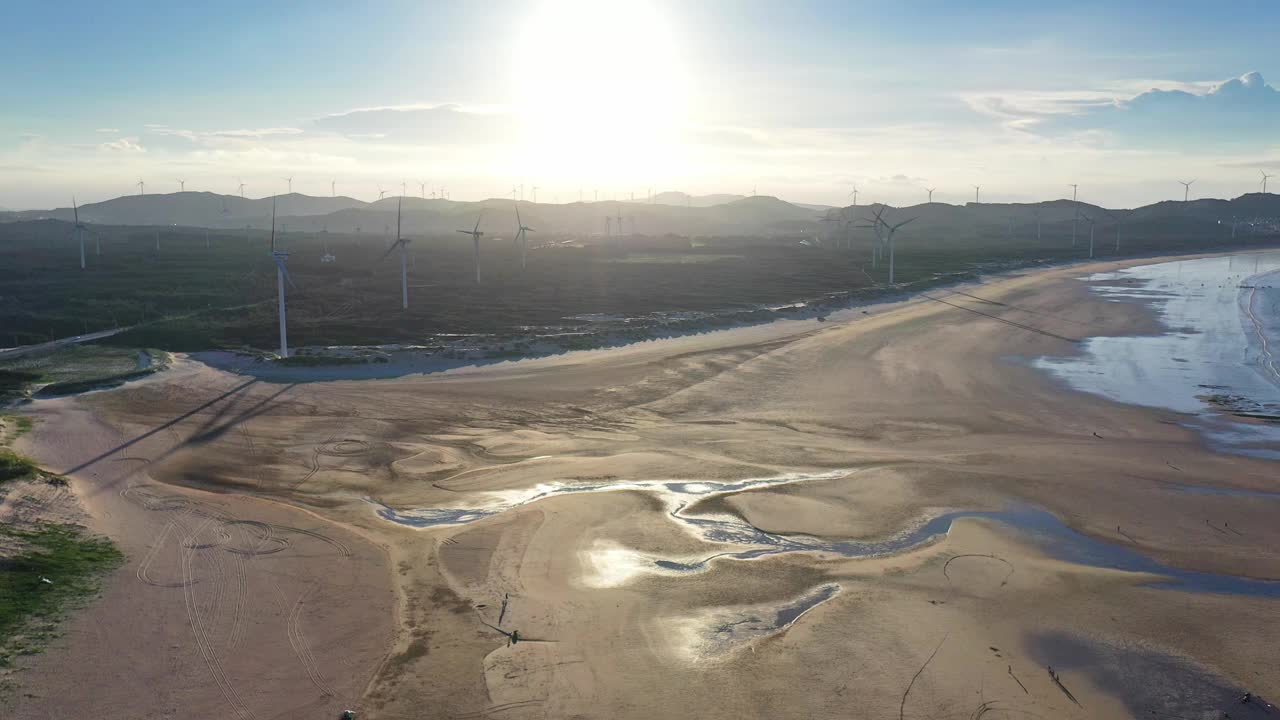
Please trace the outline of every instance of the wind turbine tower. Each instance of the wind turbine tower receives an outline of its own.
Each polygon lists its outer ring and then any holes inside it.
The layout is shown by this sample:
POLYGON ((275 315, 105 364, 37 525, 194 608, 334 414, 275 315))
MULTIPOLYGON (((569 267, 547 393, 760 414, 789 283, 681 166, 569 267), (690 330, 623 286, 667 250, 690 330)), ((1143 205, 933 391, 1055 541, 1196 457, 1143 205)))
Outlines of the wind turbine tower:
POLYGON ((918 218, 913 217, 891 226, 882 217, 885 207, 882 205, 879 211, 876 213, 875 220, 885 231, 887 235, 887 242, 889 253, 889 272, 888 281, 890 285, 894 285, 895 263, 894 236, 899 229, 918 218))
POLYGON ((483 216, 483 208, 472 231, 458 230, 459 233, 467 234, 471 236, 473 240, 473 249, 475 268, 475 277, 476 283, 478 286, 481 282, 480 253, 479 255, 480 240, 483 236, 485 232, 477 230, 483 216))
POLYGON ((527 232, 534 232, 533 228, 527 226, 523 224, 519 211, 519 204, 515 202, 515 209, 517 217, 517 232, 516 239, 521 243, 521 267, 523 272, 527 267, 527 232))
POLYGON ((400 250, 401 268, 402 302, 402 309, 408 310, 407 273, 407 245, 408 239, 402 236, 401 211, 403 196, 397 202, 397 223, 396 240, 386 251, 381 259, 385 259, 398 246, 400 250))
POLYGON ((1078 184, 1069 184, 1073 189, 1072 201, 1074 210, 1072 226, 1072 247, 1076 247, 1077 243, 1077 230, 1080 213, 1077 203, 1078 189, 1078 184))
POLYGON ((981 185, 974 185, 975 193, 975 204, 980 204, 980 193, 981 185))
POLYGON ((83 233, 86 227, 78 218, 78 207, 73 196, 74 231, 76 234, 79 242, 80 258, 80 269, 84 270, 86 266, 84 240, 83 233))
POLYGON ((336 180, 331 180, 331 197, 336 197, 336 180))
POLYGON ((271 257, 277 268, 278 313, 280 351, 280 358, 288 358, 289 354, 287 338, 287 328, 285 298, 285 281, 292 287, 293 283, 284 264, 290 253, 276 250, 275 242, 276 200, 273 196, 271 236, 271 257))

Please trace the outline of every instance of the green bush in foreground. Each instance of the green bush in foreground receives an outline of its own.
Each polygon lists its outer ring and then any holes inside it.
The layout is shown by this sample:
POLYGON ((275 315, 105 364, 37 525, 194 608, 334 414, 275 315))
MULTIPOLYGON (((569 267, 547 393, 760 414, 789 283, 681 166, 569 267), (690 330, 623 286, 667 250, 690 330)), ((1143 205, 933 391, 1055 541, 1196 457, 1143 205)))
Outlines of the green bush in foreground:
POLYGON ((37 466, 31 461, 9 450, 0 448, 0 483, 15 480, 35 477, 38 470, 37 466))
POLYGON ((0 545, 14 547, 14 552, 0 556, 0 666, 7 666, 15 655, 37 653, 43 641, 51 635, 61 614, 73 604, 98 592, 100 574, 118 566, 124 558, 108 539, 87 535, 76 527, 46 524, 40 524, 26 530, 0 526, 0 545))

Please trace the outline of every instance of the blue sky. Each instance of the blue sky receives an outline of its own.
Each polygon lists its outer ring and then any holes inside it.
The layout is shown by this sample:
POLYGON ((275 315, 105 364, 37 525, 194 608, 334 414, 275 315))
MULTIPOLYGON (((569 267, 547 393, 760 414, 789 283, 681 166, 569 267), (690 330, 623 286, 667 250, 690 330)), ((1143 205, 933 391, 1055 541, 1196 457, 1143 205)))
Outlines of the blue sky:
POLYGON ((1120 2, 1049 5, 1020 2, 802 2, 629 0, 460 3, 223 2, 209 7, 164 2, 19 2, 5 6, 6 41, 0 48, 0 208, 62 206, 72 192, 89 201, 128 193, 140 177, 152 193, 174 191, 181 176, 189 188, 231 193, 242 178, 250 196, 273 195, 293 176, 295 190, 323 195, 335 178, 340 192, 368 199, 407 180, 464 199, 503 195, 515 184, 540 185, 542 200, 576 200, 579 189, 623 196, 653 188, 697 193, 758 191, 800 201, 837 203, 857 184, 863 201, 918 202, 925 186, 939 188, 935 199, 961 203, 979 183, 985 199, 1020 201, 1060 197, 1069 181, 1080 183, 1082 198, 1123 206, 1177 195, 1176 177, 1196 177, 1202 195, 1233 196, 1255 189, 1259 167, 1280 173, 1280 60, 1275 48, 1280 2, 1120 2))

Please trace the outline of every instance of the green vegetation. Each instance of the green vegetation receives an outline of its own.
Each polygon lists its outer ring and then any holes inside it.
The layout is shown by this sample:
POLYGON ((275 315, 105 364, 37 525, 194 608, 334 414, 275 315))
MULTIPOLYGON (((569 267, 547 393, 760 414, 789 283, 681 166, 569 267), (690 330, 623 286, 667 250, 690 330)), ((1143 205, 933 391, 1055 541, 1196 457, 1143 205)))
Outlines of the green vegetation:
POLYGON ((0 447, 0 484, 11 481, 36 477, 40 469, 32 461, 5 448, 0 447))
POLYGON ((38 373, 10 370, 0 367, 0 402, 8 401, 25 397, 30 386, 38 382, 41 377, 38 373))
POLYGON ((53 350, 22 355, 11 359, 0 359, 0 383, 6 376, 12 378, 8 384, 0 386, 7 389, 8 399, 25 397, 38 388, 42 394, 69 394, 116 384, 152 373, 167 359, 167 354, 157 351, 140 351, 136 349, 85 344, 63 346, 53 350))
MULTIPOLYGON (((1087 259, 1089 227, 1073 220, 1077 206, 1061 201, 1033 206, 935 204, 885 212, 891 223, 919 214, 919 221, 905 227, 896 239, 896 288, 886 288, 887 262, 870 263, 874 236, 861 225, 873 208, 858 208, 849 248, 835 238, 839 225, 812 221, 769 228, 770 236, 640 236, 616 237, 539 235, 549 246, 530 249, 527 270, 521 270, 519 251, 507 242, 486 242, 481 249, 484 284, 475 284, 471 240, 440 236, 416 237, 410 248, 410 308, 400 308, 400 268, 394 257, 385 260, 382 234, 302 232, 278 233, 277 242, 292 253, 287 263, 296 286, 288 289, 289 341, 294 347, 428 342, 440 334, 472 335, 594 331, 597 326, 579 316, 604 315, 633 318, 662 313, 737 311, 849 293, 860 299, 1009 268, 1087 259), (337 262, 321 262, 326 251, 337 256, 337 262)), ((276 347, 275 273, 263 230, 209 230, 189 228, 93 226, 102 236, 102 255, 91 255, 87 271, 78 269, 78 247, 61 220, 0 224, 0 267, 13 269, 0 275, 0 343, 27 344, 118 327, 130 328, 100 342, 115 347, 157 347, 175 351, 276 347)), ((1098 220, 1094 247, 1098 258, 1224 249, 1231 241, 1230 217, 1266 215, 1272 205, 1253 197, 1192 213, 1178 204, 1161 205, 1117 216, 1084 205, 1098 220)), ((1238 244, 1258 248, 1278 240, 1273 225, 1241 227, 1238 244)), ((0 364, 0 370, 44 372, 0 364)))
POLYGON ((66 610, 97 592, 101 574, 118 566, 123 560, 121 553, 106 539, 87 535, 74 527, 38 523, 34 527, 23 529, 0 526, 0 667, 9 665, 15 656, 38 652, 46 640, 53 636, 58 621, 66 610))

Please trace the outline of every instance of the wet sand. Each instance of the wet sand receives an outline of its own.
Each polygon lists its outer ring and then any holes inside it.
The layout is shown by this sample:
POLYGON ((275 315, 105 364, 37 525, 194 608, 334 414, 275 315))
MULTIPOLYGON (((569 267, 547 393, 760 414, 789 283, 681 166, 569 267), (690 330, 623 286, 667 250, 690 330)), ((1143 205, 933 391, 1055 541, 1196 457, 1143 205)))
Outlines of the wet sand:
MULTIPOLYGON (((330 614, 309 626, 332 652, 311 652, 321 676, 350 680, 337 695, 369 717, 726 717, 1059 717, 1242 716, 1233 695, 1280 697, 1280 680, 1264 669, 1280 665, 1273 579, 1280 579, 1275 462, 1212 452, 1178 414, 1075 393, 1031 366, 1037 357, 1071 355, 1084 337, 1159 332, 1148 309, 1092 297, 1078 277, 1117 266, 1102 263, 992 281, 817 325, 768 326, 433 375, 373 381, 277 385, 217 371, 188 361, 153 379, 35 409, 52 419, 32 436, 43 459, 59 458, 87 420, 60 444, 49 435, 68 415, 89 414, 146 448, 146 474, 159 488, 218 508, 182 517, 188 532, 258 512, 299 513, 361 555, 336 575, 331 561, 287 573, 301 593, 316 576, 336 585, 330 614), (336 648, 358 636, 364 649, 351 657, 336 648)), ((275 680, 251 658, 214 653, 241 697, 262 698, 275 680)), ((94 507, 95 483, 107 456, 75 473, 94 518, 138 503, 94 507)), ((85 652, 74 637, 35 662, 32 680, 85 652)), ((224 632, 213 623, 173 621, 165 635, 174 644, 224 632)), ((109 593, 76 623, 104 611, 121 623, 135 611, 109 593)), ((180 687, 217 698, 217 676, 191 676, 180 687)), ((120 674, 135 677, 161 664, 137 651, 120 674)), ((325 697, 315 684, 294 693, 295 708, 325 697)), ((87 689, 112 681, 90 667, 77 681, 87 689)), ((263 652, 287 653, 283 639, 263 636, 263 652)), ((132 565, 149 556, 143 541, 130 552, 132 565)), ((294 519, 259 522, 304 528, 294 519)))

